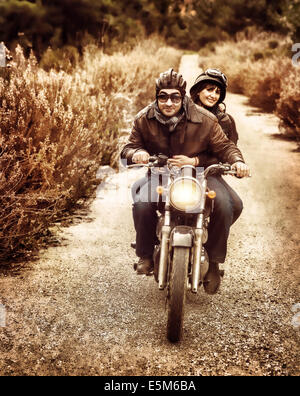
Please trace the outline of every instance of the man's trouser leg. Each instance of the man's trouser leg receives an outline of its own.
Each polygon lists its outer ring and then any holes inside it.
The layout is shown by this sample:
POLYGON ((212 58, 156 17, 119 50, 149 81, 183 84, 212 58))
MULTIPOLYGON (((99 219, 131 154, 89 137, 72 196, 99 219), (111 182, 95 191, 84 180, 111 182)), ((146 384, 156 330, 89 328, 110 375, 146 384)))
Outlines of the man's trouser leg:
POLYGON ((152 257, 155 243, 156 239, 156 229, 157 221, 156 204, 145 202, 135 202, 132 209, 136 233, 136 255, 141 258, 146 257, 152 257))
POLYGON ((158 217, 157 212, 157 203, 158 197, 156 191, 156 187, 159 181, 154 177, 149 178, 144 178, 137 182, 133 185, 132 194, 134 202, 132 210, 136 235, 136 255, 139 257, 152 257, 153 252, 156 240, 156 229, 158 217))

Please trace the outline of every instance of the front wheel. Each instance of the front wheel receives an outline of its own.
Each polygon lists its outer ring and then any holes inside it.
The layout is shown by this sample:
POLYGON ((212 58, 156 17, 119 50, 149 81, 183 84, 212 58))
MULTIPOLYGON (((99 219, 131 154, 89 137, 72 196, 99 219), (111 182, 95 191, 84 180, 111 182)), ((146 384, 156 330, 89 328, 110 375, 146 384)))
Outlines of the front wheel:
POLYGON ((174 247, 173 258, 171 265, 169 287, 168 311, 167 338, 172 342, 176 342, 180 340, 182 335, 185 299, 187 288, 188 265, 189 261, 189 248, 185 247, 174 247))

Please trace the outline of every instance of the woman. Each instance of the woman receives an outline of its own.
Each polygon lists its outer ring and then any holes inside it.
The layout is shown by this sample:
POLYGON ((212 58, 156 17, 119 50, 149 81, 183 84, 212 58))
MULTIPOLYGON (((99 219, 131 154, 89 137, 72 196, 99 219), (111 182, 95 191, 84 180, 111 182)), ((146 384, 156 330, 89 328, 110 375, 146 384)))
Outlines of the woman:
POLYGON ((198 76, 190 90, 190 94, 193 101, 197 104, 211 112, 217 117, 219 123, 227 137, 237 145, 238 135, 233 117, 226 113, 226 107, 224 101, 226 95, 227 83, 227 78, 219 69, 207 69, 206 71, 198 76))
MULTIPOLYGON (((232 116, 226 113, 226 107, 224 101, 226 95, 227 83, 227 78, 219 69, 209 69, 198 76, 190 90, 191 97, 194 103, 204 108, 214 114, 217 118, 219 123, 227 137, 237 145, 238 135, 236 128, 235 122, 232 116)), ((217 172, 213 176, 208 176, 208 184, 210 189, 214 189, 218 188, 219 201, 227 202, 232 209, 232 214, 231 225, 237 220, 241 213, 243 208, 243 203, 238 195, 217 172)), ((220 161, 215 157, 208 154, 203 154, 200 161, 201 165, 206 167, 214 163, 218 163, 220 161)), ((209 294, 213 294, 217 291, 218 287, 213 290, 209 290, 209 294)), ((214 217, 211 222, 219 221, 217 217, 214 217)), ((206 245, 207 250, 211 249, 208 242, 206 245)), ((204 284, 204 288, 209 287, 204 284)))

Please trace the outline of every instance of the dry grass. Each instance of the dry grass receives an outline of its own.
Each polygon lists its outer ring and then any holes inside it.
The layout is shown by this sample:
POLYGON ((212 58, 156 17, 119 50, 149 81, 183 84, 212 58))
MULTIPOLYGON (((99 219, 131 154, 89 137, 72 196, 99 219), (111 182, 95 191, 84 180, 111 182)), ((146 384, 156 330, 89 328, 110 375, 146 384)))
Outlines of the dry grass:
POLYGON ((49 234, 49 226, 66 215, 81 198, 91 196, 95 190, 97 169, 103 164, 116 165, 118 154, 118 141, 120 129, 124 127, 124 117, 127 113, 134 112, 154 95, 154 80, 160 72, 172 66, 177 68, 181 52, 162 46, 157 40, 148 40, 127 53, 119 53, 109 56, 104 54, 94 46, 87 47, 82 60, 78 61, 71 73, 53 70, 46 71, 39 67, 35 58, 25 59, 21 49, 17 48, 10 70, 2 71, 0 82, 0 201, 1 208, 0 231, 0 261, 5 263, 12 258, 31 254, 49 234), (130 99, 120 101, 120 96, 130 99))
POLYGON ((282 78, 280 97, 277 102, 275 113, 281 119, 280 126, 284 133, 291 137, 296 136, 299 144, 300 138, 300 89, 299 91, 300 83, 300 66, 294 67, 282 78))

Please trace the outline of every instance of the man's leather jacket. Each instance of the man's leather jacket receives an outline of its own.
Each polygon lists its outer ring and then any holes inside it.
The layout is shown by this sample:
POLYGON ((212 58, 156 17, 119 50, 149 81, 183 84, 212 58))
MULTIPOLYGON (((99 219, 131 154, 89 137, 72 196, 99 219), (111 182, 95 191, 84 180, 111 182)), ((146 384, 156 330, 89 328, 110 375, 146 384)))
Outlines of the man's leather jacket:
POLYGON ((223 162, 232 164, 238 161, 244 162, 243 156, 235 144, 230 140, 226 136, 214 115, 205 109, 195 104, 191 99, 186 97, 185 102, 186 115, 173 132, 169 132, 168 128, 155 119, 154 106, 155 101, 139 112, 135 119, 133 128, 130 135, 127 143, 123 148, 121 152, 121 159, 127 159, 128 164, 132 162, 132 157, 134 153, 140 150, 145 150, 151 155, 162 153, 166 155, 170 158, 174 155, 184 155, 190 157, 198 156, 199 160, 199 166, 207 166, 208 153, 218 158, 220 162, 223 162))

